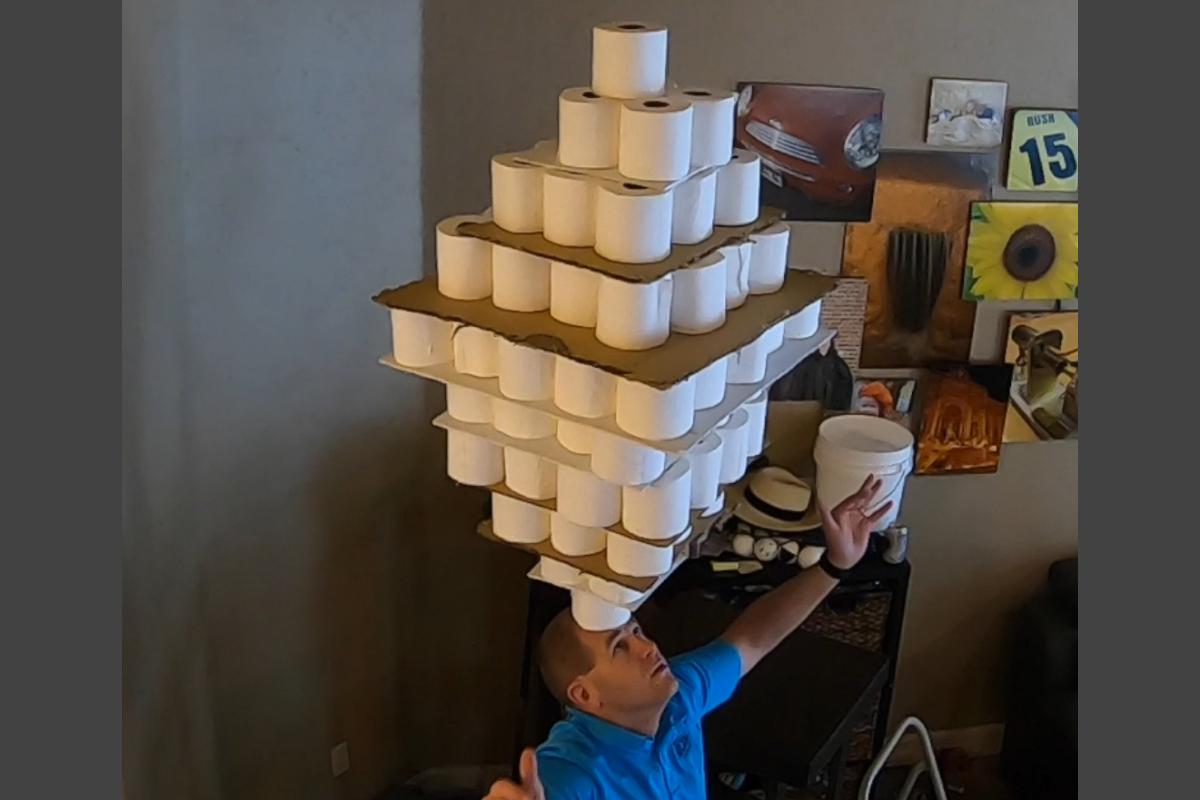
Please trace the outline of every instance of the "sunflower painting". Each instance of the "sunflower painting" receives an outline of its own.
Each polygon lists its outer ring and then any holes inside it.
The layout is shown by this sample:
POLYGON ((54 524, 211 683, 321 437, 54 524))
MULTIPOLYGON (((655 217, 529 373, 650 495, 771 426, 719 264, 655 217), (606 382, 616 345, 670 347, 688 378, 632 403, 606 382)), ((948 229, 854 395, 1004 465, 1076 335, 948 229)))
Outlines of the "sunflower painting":
POLYGON ((963 298, 971 301, 990 300, 1056 300, 1077 298, 1079 282, 1078 251, 1078 205, 1073 203, 980 202, 972 204, 963 285, 963 298))

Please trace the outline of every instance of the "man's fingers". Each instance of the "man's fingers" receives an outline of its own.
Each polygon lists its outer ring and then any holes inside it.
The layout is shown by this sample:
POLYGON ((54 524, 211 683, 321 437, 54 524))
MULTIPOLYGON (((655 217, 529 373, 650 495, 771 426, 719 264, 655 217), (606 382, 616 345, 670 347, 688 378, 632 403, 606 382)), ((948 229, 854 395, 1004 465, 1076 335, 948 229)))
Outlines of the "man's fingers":
POLYGON ((523 787, 533 798, 542 798, 542 788, 539 778, 535 751, 531 748, 526 748, 522 754, 519 765, 519 772, 523 787))
POLYGON ((877 522, 890 511, 894 502, 889 500, 883 504, 873 513, 866 517, 866 521, 872 524, 877 522))
POLYGON ((491 787, 484 800, 528 800, 530 794, 524 791, 515 784, 507 780, 498 780, 491 787))

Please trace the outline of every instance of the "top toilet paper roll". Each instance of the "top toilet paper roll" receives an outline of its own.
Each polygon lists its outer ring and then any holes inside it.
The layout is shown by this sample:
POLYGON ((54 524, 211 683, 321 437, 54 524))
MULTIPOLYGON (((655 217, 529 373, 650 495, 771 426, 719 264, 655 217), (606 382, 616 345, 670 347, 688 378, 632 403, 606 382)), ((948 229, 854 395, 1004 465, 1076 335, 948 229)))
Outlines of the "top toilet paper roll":
POLYGON ((753 246, 749 275, 749 293, 757 295, 773 293, 782 287, 786 275, 788 242, 790 230, 787 224, 779 221, 763 230, 750 235, 753 246))
POLYGON ((587 168, 609 168, 617 166, 620 104, 616 99, 604 97, 589 87, 577 87, 564 90, 559 96, 559 119, 558 162, 565 166, 587 168))
POLYGON ((543 187, 543 234, 547 240, 556 244, 575 247, 590 247, 594 244, 595 230, 595 186, 582 172, 566 169, 549 169, 544 172, 543 187))
POLYGON ((441 220, 436 227, 436 251, 438 291, 444 296, 461 300, 478 300, 490 296, 492 291, 491 243, 485 240, 458 234, 458 225, 465 222, 484 222, 488 219, 481 215, 458 215, 441 220))
POLYGON ((621 107, 618 159, 618 170, 622 175, 638 180, 675 181, 684 177, 690 169, 693 109, 690 103, 679 97, 665 97, 623 101, 621 107))
POLYGON ((495 224, 506 230, 517 233, 541 232, 543 224, 543 168, 515 154, 494 155, 491 162, 492 200, 492 214, 495 224))
POLYGON ((667 29, 663 26, 633 21, 625 21, 594 26, 592 38, 592 89, 606 97, 626 99, 662 94, 665 88, 667 63, 667 29))
POLYGON ((632 264, 649 263, 662 260, 670 254, 673 204, 673 193, 669 191, 660 192, 634 181, 621 184, 604 184, 597 187, 596 208, 595 250, 600 256, 613 261, 632 264))
POLYGON ((715 222, 719 225, 738 225, 747 224, 755 220, 759 215, 760 161, 757 155, 747 150, 735 149, 731 160, 717 171, 715 222))
POLYGON ((698 167, 721 166, 730 161, 733 149, 736 94, 730 91, 699 87, 688 87, 672 93, 690 102, 693 108, 691 147, 691 165, 698 167))

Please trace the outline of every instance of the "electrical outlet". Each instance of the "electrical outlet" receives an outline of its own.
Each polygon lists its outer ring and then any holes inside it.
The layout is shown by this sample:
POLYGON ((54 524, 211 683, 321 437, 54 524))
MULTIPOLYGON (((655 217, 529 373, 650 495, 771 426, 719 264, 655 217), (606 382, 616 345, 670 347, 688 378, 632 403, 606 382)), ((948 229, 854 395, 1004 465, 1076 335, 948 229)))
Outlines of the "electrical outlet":
POLYGON ((331 769, 333 777, 338 777, 348 771, 350 767, 348 743, 343 741, 332 748, 330 753, 331 769))

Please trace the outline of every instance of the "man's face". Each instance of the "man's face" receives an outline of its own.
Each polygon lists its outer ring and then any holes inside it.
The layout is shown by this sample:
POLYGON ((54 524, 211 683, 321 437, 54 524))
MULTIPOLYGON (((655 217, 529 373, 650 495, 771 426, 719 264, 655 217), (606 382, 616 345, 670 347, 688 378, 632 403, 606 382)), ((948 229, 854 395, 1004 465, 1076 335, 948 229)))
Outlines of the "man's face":
POLYGON ((639 712, 663 707, 678 689, 678 684, 656 644, 645 636, 636 620, 631 620, 615 630, 597 632, 579 631, 580 635, 593 654, 594 664, 592 670, 579 678, 588 689, 591 701, 581 705, 589 712, 639 712))

